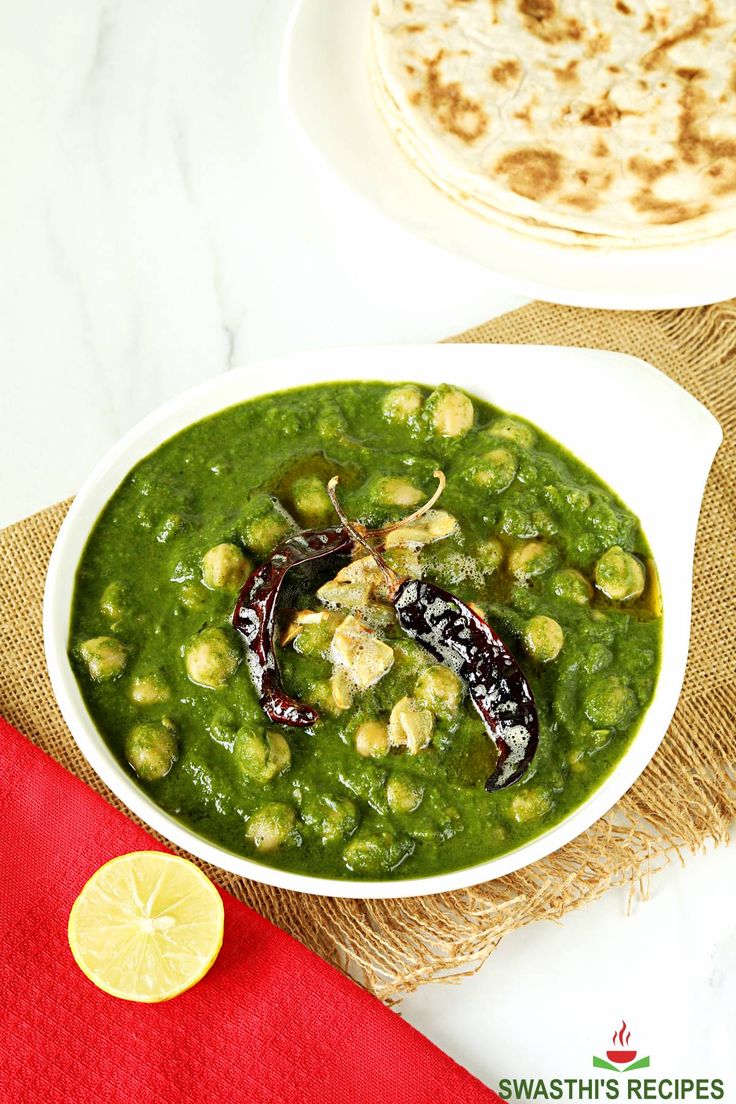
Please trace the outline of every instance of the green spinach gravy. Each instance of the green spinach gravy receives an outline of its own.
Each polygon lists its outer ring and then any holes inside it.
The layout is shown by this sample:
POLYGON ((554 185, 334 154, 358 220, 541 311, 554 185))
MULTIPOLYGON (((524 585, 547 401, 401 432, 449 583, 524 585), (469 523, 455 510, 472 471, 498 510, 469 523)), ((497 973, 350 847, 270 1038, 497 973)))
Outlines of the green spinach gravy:
POLYGON ((566 817, 600 785, 628 746, 654 693, 660 656, 661 612, 655 567, 637 519, 594 474, 539 429, 453 387, 350 382, 300 388, 241 404, 189 427, 142 460, 117 489, 95 525, 78 568, 70 632, 69 653, 89 711, 112 752, 158 805, 209 840, 268 865, 331 878, 402 879, 464 868, 515 849, 566 817), (310 730, 269 725, 259 705, 230 619, 240 586, 289 531, 337 524, 325 483, 337 473, 341 503, 349 516, 374 529, 406 517, 433 493, 436 468, 446 473, 447 487, 431 513, 386 535, 384 556, 401 575, 428 578, 479 610, 511 648, 531 685, 539 716, 539 748, 524 778, 498 793, 483 789, 497 754, 459 679, 401 631, 381 589, 380 573, 366 552, 293 573, 279 612, 277 652, 285 690, 318 710, 320 718, 310 730))

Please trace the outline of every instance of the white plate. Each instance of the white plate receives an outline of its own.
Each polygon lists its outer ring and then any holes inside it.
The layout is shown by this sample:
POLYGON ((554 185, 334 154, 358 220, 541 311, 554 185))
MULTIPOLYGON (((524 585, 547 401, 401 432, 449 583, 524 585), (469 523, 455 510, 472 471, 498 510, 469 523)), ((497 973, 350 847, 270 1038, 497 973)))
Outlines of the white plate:
POLYGON ((722 436, 719 425, 704 407, 657 370, 634 358, 607 352, 536 346, 439 345, 366 348, 309 352, 221 374, 163 406, 128 432, 95 469, 78 494, 62 527, 50 561, 44 604, 44 631, 48 668, 60 708, 82 753, 114 793, 151 827, 190 852, 229 871, 284 888, 357 898, 409 896, 470 886, 514 871, 556 850, 583 831, 608 810, 635 781, 656 750, 672 717, 684 676, 689 634, 692 566, 696 526, 707 473, 722 436), (662 667, 655 698, 627 752, 609 776, 580 808, 538 838, 492 861, 450 873, 403 881, 341 881, 276 870, 237 855, 199 836, 158 807, 133 780, 108 749, 89 716, 66 653, 75 571, 91 528, 117 486, 137 462, 178 431, 205 416, 268 391, 313 382, 353 379, 413 380, 433 385, 447 380, 507 410, 528 418, 556 438, 608 482, 640 517, 659 568, 665 612, 662 667))
POLYGON ((523 295, 571 305, 619 309, 654 309, 711 303, 736 296, 736 234, 709 244, 654 250, 587 250, 537 242, 494 226, 454 203, 413 167, 392 136, 374 104, 366 66, 370 0, 300 0, 292 16, 282 61, 281 86, 285 108, 312 147, 351 189, 406 230, 502 275, 507 288, 523 295))

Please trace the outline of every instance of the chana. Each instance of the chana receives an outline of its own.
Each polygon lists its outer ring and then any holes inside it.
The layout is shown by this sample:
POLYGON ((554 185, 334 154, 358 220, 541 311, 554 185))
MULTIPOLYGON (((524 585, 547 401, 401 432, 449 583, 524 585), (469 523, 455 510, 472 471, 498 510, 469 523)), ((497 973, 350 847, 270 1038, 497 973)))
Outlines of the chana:
POLYGON ((499 494, 508 488, 514 480, 517 470, 517 461, 513 452, 507 448, 500 446, 484 454, 472 467, 472 479, 475 484, 495 494, 499 494))
POLYGON ((553 546, 539 540, 529 540, 513 549, 508 555, 508 569, 517 581, 525 582, 529 579, 543 574, 554 566, 557 561, 557 551, 553 546))
POLYGON ((596 564, 594 574, 596 585, 610 599, 616 601, 629 601, 637 598, 643 593, 646 580, 646 571, 644 565, 633 555, 625 551, 619 546, 613 546, 606 551, 596 564))
POLYGON ((270 781, 289 767, 291 762, 290 745, 282 733, 275 729, 263 732, 249 727, 243 727, 238 732, 235 738, 233 750, 236 763, 245 777, 256 783, 265 783, 270 781))
POLYGON ((127 761, 143 781, 158 781, 168 774, 177 756, 177 739, 171 722, 145 723, 135 726, 127 735, 124 742, 124 751, 127 761))
POLYGON ((439 436, 451 438, 462 436, 472 428, 474 421, 474 408, 472 402, 468 396, 458 389, 443 385, 432 393, 428 401, 428 405, 431 410, 432 427, 439 436))
POLYGON ((475 553, 475 559, 484 575, 489 575, 495 572, 502 564, 504 553, 503 546, 500 541, 495 538, 490 538, 481 542, 476 546, 475 553))
POLYGON ((427 709, 422 707, 410 697, 405 696, 394 705, 390 717, 388 728, 389 746, 397 748, 405 747, 409 755, 416 755, 430 743, 434 722, 432 713, 427 709))
POLYGON ((593 593, 593 589, 588 579, 577 570, 570 568, 565 568, 555 573, 552 580, 552 590, 555 595, 563 600, 572 602, 578 605, 585 605, 589 603, 593 593))
POLYGON ((239 590, 243 585, 251 572, 252 566, 250 562, 239 547, 229 542, 224 542, 209 549, 202 558, 202 579, 205 586, 212 590, 239 590))
POLYGON ((509 417, 501 417, 494 420, 487 429, 488 433, 495 437, 509 440, 524 449, 529 449, 535 444, 536 436, 531 427, 509 417))
POLYGON ((133 679, 130 688, 130 697, 132 701, 141 706, 149 706, 164 703, 170 699, 170 691, 168 686, 158 673, 149 675, 138 676, 133 679))
POLYGON ((380 721, 375 720, 362 723, 355 732, 355 744, 357 753, 363 758, 379 758, 385 756, 388 752, 389 747, 388 730, 387 725, 380 721))
POLYGON ((414 849, 414 843, 406 837, 400 837, 385 831, 356 836, 348 843, 343 852, 343 856, 346 866, 353 872, 363 874, 378 874, 396 869, 414 849))
POLYGON ((194 611, 202 610, 208 605, 208 597, 206 589, 201 584, 192 582, 182 584, 179 595, 179 599, 182 605, 186 608, 194 611))
POLYGON ((324 845, 349 838, 357 828, 359 821, 359 814, 355 803, 347 797, 323 794, 306 799, 302 804, 301 813, 303 821, 320 836, 324 845))
POLYGON ((242 657, 238 648, 232 640, 223 630, 216 628, 209 628, 201 631, 185 649, 185 666, 188 677, 195 684, 214 689, 222 689, 236 671, 242 657))
POLYGON ((311 527, 318 527, 324 525, 334 517, 334 508, 327 492, 326 486, 319 477, 313 475, 299 478, 295 481, 291 489, 292 500, 295 513, 301 522, 311 527))
POLYGON ((526 651, 533 658, 543 663, 550 662, 558 656, 564 644, 564 631, 557 621, 550 617, 543 615, 536 615, 529 619, 524 627, 523 640, 526 651))
POLYGON ((415 811, 421 803, 424 795, 424 789, 420 784, 404 776, 393 775, 388 780, 386 786, 386 796, 390 810, 395 813, 409 813, 415 811))
POLYGON ((119 582, 112 582, 106 586, 102 594, 100 602, 100 612, 111 621, 116 621, 123 617, 126 611, 126 595, 125 588, 119 582))
POLYGON ((96 682, 105 682, 119 678, 125 669, 128 658, 128 652, 126 648, 117 638, 110 636, 100 636, 85 641, 79 647, 79 654, 86 665, 91 679, 96 682))
POLYGON ((414 692, 417 701, 431 709, 437 716, 451 717, 458 712, 463 695, 464 687, 460 678, 449 667, 439 664, 430 667, 422 673, 417 681, 414 692))
POLYGON ((406 385, 391 390, 385 396, 382 403, 382 410, 385 417, 390 420, 401 424, 405 424, 418 415, 422 407, 423 399, 421 391, 415 385, 406 385))
POLYGON ((250 549, 260 558, 265 558, 293 527, 293 521, 276 499, 266 495, 260 495, 250 505, 250 513, 243 524, 242 536, 246 547, 250 549))
POLYGON ((592 680, 584 697, 584 711, 587 718, 597 727, 605 728, 610 727, 623 728, 633 720, 637 711, 637 701, 633 692, 616 674, 600 675, 592 680))
POLYGON ((519 823, 523 823, 544 816, 552 807, 552 801, 548 793, 540 789, 523 789, 512 798, 510 805, 510 809, 513 819, 519 823))
POLYGON ((263 806, 251 816, 246 829, 246 837, 261 852, 268 853, 276 850, 287 841, 294 831, 296 820, 295 810, 288 804, 277 802, 272 802, 263 806))

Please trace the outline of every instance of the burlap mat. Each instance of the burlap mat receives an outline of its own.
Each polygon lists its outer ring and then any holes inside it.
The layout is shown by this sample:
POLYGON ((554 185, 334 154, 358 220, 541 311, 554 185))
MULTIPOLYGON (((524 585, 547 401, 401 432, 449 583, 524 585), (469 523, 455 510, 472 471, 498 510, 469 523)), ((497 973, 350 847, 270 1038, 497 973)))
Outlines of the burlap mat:
MULTIPOLYGON (((431 980, 458 978, 477 968, 507 934, 532 921, 555 918, 619 885, 643 885, 651 872, 683 849, 698 849, 708 840, 723 842, 736 812, 736 640, 734 606, 736 588, 736 301, 705 308, 653 313, 587 311, 535 303, 451 340, 470 342, 528 342, 597 347, 638 354, 660 368, 704 402, 720 421, 727 436, 711 475, 702 512, 695 566, 693 630, 686 684, 672 725, 652 764, 614 811, 569 845, 523 871, 470 890, 405 901, 357 902, 320 898, 276 890, 212 869, 207 870, 220 884, 340 968, 348 971, 381 998, 390 1002, 431 980)), ((58 760, 119 807, 80 755, 55 704, 44 662, 41 613, 44 578, 49 555, 68 504, 59 504, 0 533, 0 599, 3 641, 0 650, 0 713, 58 760)))

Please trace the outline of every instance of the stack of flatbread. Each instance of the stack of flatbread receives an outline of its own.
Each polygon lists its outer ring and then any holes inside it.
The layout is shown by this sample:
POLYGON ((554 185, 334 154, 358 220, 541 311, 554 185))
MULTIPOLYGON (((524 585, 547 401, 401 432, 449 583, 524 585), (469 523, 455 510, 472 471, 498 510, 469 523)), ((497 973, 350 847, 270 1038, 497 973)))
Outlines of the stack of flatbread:
POLYGON ((371 75, 379 106, 394 136, 418 170, 457 202, 490 221, 547 240, 591 246, 646 247, 706 240, 736 232, 736 0, 373 0, 371 75))

